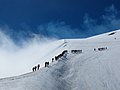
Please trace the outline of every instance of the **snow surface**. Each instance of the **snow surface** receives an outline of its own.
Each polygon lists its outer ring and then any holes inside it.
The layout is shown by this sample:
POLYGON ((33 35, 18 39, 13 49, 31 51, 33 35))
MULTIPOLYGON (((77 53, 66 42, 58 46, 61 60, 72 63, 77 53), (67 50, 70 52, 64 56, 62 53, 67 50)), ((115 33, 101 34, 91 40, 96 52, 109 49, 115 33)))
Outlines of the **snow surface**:
POLYGON ((72 39, 60 40, 49 45, 49 47, 52 46, 50 47, 56 46, 53 48, 51 48, 49 52, 48 51, 44 57, 45 62, 46 60, 50 61, 50 66, 46 68, 44 67, 37 71, 28 73, 18 76, 7 78, 1 78, 0 81, 0 90, 120 90, 120 54, 120 30, 116 30, 114 35, 109 35, 111 32, 96 36, 84 39, 72 39), (62 58, 57 61, 51 62, 51 60, 51 58, 61 53, 64 50, 68 50, 69 52, 68 51, 67 57, 62 58), (83 50, 83 53, 79 54, 73 54, 70 52, 72 49, 83 50), (94 48, 102 48, 107 47, 107 50, 99 51, 98 50, 94 51, 94 48))

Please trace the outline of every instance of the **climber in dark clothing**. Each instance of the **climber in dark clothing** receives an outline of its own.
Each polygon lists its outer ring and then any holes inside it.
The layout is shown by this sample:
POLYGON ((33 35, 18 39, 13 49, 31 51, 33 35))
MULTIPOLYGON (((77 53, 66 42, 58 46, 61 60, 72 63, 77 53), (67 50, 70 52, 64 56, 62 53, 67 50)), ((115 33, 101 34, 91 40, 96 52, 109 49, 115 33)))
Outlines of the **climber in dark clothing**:
POLYGON ((40 64, 38 64, 37 68, 39 71, 40 67, 40 64))
POLYGON ((32 69, 34 73, 35 69, 35 68, 33 67, 32 69))
POLYGON ((56 55, 55 58, 56 62, 58 58, 56 55))
POLYGON ((52 58, 52 63, 54 60, 54 58, 52 58))
POLYGON ((48 67, 49 66, 49 62, 45 62, 45 67, 48 67))
POLYGON ((94 51, 96 51, 96 48, 94 48, 94 51))
POLYGON ((34 67, 36 72, 37 69, 37 66, 34 67))

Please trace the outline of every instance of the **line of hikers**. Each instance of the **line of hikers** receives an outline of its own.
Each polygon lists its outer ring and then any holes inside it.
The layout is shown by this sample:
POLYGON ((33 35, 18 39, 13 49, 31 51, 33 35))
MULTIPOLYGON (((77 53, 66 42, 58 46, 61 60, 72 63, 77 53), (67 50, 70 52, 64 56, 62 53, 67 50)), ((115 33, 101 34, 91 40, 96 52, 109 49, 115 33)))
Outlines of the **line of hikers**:
MULTIPOLYGON (((54 59, 56 61, 63 57, 67 55, 68 51, 66 50, 65 49, 62 53, 56 56, 54 57, 56 58, 52 58, 52 62, 54 62, 54 59)), ((79 54, 83 52, 83 50, 71 50, 71 53, 74 54, 79 54)), ((102 51, 107 49, 107 47, 102 47, 100 48, 96 48, 98 49, 94 48, 94 51, 102 51)), ((38 64, 38 65, 32 68, 33 72, 40 69, 40 64, 38 64)), ((48 67, 49 66, 49 62, 45 62, 45 67, 48 67)))
MULTIPOLYGON (((61 58, 66 54, 67 54, 68 51, 66 50, 65 49, 62 53, 56 56, 54 57, 56 58, 52 58, 52 62, 54 62, 54 59, 56 61, 61 58)), ((49 66, 49 62, 45 62, 45 67, 48 67, 49 66)))
POLYGON ((94 51, 100 51, 107 50, 107 47, 102 47, 100 48, 96 48, 98 49, 94 48, 94 51))
MULTIPOLYGON (((78 54, 83 53, 83 50, 71 50, 71 53, 74 54, 78 54)), ((107 50, 107 47, 103 47, 99 48, 94 48, 94 51, 100 51, 107 50)))
POLYGON ((32 70, 33 72, 40 69, 40 64, 38 64, 38 65, 32 68, 32 70))
MULTIPOLYGON (((56 58, 52 58, 52 62, 54 62, 54 59, 56 61, 64 56, 65 56, 65 53, 66 55, 68 51, 66 50, 65 49, 62 53, 57 56, 54 57, 56 58)), ((38 64, 38 65, 32 68, 32 70, 33 72, 40 69, 40 64, 38 64)), ((49 66, 49 62, 45 62, 45 67, 48 67, 49 66)))
POLYGON ((66 50, 65 49, 62 53, 57 56, 55 56, 55 59, 56 61, 62 57, 66 54, 67 54, 68 51, 66 50))
POLYGON ((78 54, 82 53, 82 50, 71 50, 71 53, 74 54, 78 54))

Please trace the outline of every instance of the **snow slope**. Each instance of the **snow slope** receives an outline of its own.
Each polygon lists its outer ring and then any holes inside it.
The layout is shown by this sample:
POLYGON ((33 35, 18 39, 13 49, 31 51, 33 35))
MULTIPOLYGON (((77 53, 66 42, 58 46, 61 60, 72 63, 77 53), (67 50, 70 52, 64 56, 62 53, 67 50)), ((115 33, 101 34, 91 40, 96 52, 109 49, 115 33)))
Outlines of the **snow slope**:
POLYGON ((56 47, 51 49, 45 56, 43 60, 47 60, 52 61, 49 59, 59 54, 64 50, 67 49, 69 52, 66 57, 62 58, 57 61, 51 62, 49 67, 47 68, 44 67, 39 70, 35 72, 26 73, 26 74, 18 76, 8 78, 4 78, 0 79, 0 90, 120 90, 120 77, 119 79, 120 73, 120 46, 120 30, 116 30, 114 35, 108 35, 112 33, 112 32, 107 33, 100 35, 84 39, 72 39, 60 40, 56 42, 53 43, 53 45, 56 44, 56 47), (83 50, 83 54, 73 54, 69 51, 74 50, 72 49, 83 50), (98 50, 94 51, 94 48, 100 48, 102 47, 107 47, 107 50, 99 51, 98 50))

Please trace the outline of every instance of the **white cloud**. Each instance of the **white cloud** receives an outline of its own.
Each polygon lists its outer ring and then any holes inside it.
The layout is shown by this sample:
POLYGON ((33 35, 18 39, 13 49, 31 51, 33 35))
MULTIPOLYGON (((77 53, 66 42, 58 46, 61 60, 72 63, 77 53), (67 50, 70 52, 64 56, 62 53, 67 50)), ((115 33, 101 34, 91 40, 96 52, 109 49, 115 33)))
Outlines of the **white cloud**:
POLYGON ((11 76, 18 75, 32 71, 31 68, 35 65, 39 63, 42 64, 40 63, 44 64, 42 63, 45 61, 41 60, 41 56, 42 57, 48 52, 49 52, 47 48, 46 47, 48 44, 49 43, 55 40, 56 39, 49 38, 51 39, 45 38, 47 37, 42 37, 42 38, 39 36, 35 34, 33 34, 34 36, 34 38, 28 40, 30 41, 25 41, 21 42, 22 44, 23 42, 22 47, 16 45, 10 37, 2 32, 2 30, 0 30, 0 78, 2 77, 6 77, 11 76))

